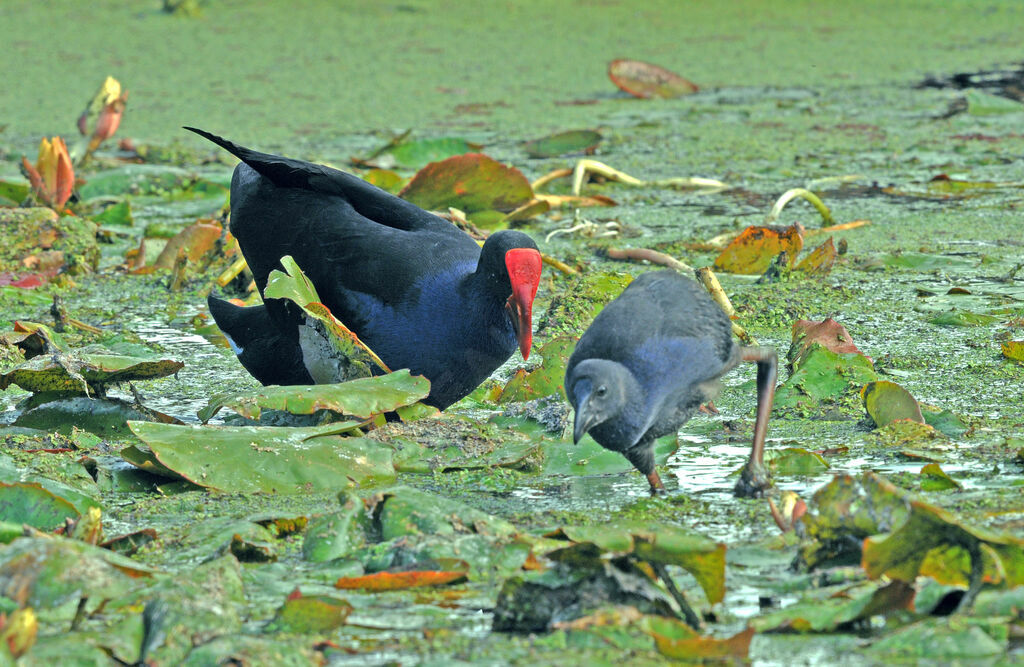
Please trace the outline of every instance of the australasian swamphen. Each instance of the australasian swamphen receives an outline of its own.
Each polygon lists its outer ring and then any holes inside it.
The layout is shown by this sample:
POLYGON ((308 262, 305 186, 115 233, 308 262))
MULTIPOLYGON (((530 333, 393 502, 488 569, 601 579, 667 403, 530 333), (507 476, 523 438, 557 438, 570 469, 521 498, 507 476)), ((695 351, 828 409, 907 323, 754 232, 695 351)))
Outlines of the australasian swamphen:
POLYGON ((621 294, 600 312, 578 343, 568 362, 564 388, 575 410, 574 439, 577 443, 586 432, 605 448, 620 452, 648 479, 653 494, 664 487, 654 466, 652 446, 656 438, 676 432, 702 404, 710 400, 719 392, 720 378, 742 361, 757 361, 758 404, 751 455, 736 486, 736 495, 758 495, 771 484, 763 462, 764 444, 777 374, 777 356, 772 348, 739 346, 733 342, 730 319, 696 282, 669 270, 648 272, 635 279, 621 294))
MULTIPOLYGON (((235 236, 262 295, 270 272, 281 267, 279 259, 290 254, 314 285, 323 303, 393 370, 404 368, 431 381, 428 403, 442 410, 472 391, 519 348, 524 358, 528 357, 532 340, 532 305, 541 276, 542 258, 533 240, 521 232, 507 230, 493 233, 482 246, 449 222, 345 172, 299 160, 253 151, 199 129, 188 128, 242 159, 231 178, 231 232, 235 236)), ((324 361, 314 358, 324 346, 308 344, 309 336, 299 336, 306 319, 294 305, 279 299, 267 299, 264 306, 242 308, 210 296, 208 307, 219 327, 228 335, 242 364, 262 384, 302 384, 338 380, 323 376, 324 361)))

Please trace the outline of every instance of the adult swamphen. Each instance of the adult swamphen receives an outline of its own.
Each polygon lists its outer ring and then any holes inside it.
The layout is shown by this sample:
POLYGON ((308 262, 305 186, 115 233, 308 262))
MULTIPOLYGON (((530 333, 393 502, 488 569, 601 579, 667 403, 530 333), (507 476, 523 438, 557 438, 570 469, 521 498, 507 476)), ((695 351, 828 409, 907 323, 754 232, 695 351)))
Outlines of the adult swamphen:
MULTIPOLYGON (((532 340, 532 305, 541 274, 542 259, 533 240, 519 231, 494 232, 481 247, 454 225, 352 175, 324 166, 254 151, 199 129, 186 128, 221 146, 243 161, 234 170, 231 187, 231 233, 236 237, 262 295, 270 271, 281 268, 280 258, 290 254, 314 285, 323 303, 392 369, 406 368, 432 382, 427 402, 442 410, 469 393, 514 353, 517 345, 526 359, 532 340)), ((322 380, 323 360, 315 358, 328 346, 309 344, 303 330, 305 316, 288 301, 267 298, 264 306, 244 308, 210 297, 210 311, 219 327, 228 335, 243 366, 263 384, 304 384, 322 380)))
POLYGON ((575 409, 574 438, 576 442, 588 431, 601 446, 622 453, 649 481, 652 493, 664 488, 654 465, 652 448, 654 439, 677 431, 702 404, 712 399, 720 389, 719 379, 741 361, 757 361, 758 404, 751 455, 736 486, 736 495, 758 495, 771 484, 763 462, 764 444, 777 374, 777 356, 772 348, 738 346, 733 342, 730 319, 697 283, 670 270, 643 273, 601 311, 579 341, 568 363, 564 386, 569 399, 575 409))

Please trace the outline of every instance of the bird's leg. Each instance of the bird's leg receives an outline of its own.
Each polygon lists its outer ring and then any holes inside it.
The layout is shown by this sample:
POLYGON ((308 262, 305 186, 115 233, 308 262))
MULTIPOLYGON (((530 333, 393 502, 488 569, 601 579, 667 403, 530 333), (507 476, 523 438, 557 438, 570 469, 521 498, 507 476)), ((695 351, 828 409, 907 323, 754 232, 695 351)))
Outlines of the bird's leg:
POLYGON ((764 465, 764 449, 769 417, 772 407, 777 377, 777 355, 774 349, 766 347, 742 347, 741 352, 743 361, 756 362, 758 367, 757 378, 758 404, 750 457, 735 488, 735 495, 743 497, 758 497, 771 485, 770 476, 764 465))
POLYGON ((657 471, 653 470, 646 475, 649 482, 651 495, 657 495, 665 493, 665 488, 657 471))

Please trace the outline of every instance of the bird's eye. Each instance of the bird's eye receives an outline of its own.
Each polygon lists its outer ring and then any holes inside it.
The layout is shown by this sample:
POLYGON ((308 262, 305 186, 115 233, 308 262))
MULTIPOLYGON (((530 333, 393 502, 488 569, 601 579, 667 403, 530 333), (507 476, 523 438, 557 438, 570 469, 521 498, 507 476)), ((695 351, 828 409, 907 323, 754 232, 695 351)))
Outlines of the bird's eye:
POLYGON ((604 386, 599 386, 596 391, 596 396, 601 397, 605 396, 607 392, 607 388, 604 386))

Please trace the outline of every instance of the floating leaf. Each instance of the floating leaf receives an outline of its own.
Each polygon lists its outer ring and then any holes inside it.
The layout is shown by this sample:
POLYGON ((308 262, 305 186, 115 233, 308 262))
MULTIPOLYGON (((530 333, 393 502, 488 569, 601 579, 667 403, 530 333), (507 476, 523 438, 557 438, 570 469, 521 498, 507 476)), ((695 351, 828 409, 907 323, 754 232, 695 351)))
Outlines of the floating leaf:
POLYGON ((795 225, 783 229, 753 226, 748 227, 725 248, 714 262, 714 269, 726 272, 742 274, 760 274, 766 271, 775 257, 783 252, 787 253, 788 265, 792 266, 803 245, 803 239, 799 228, 795 225))
POLYGON ((172 269, 180 252, 184 252, 189 262, 193 263, 199 260, 214 249, 222 234, 221 224, 213 220, 207 221, 198 221, 186 227, 169 240, 155 261, 154 267, 158 269, 172 269))
POLYGON ((859 621, 868 621, 874 616, 881 616, 899 612, 912 611, 915 597, 915 588, 903 582, 897 581, 883 585, 872 582, 860 584, 823 599, 812 598, 779 610, 769 612, 752 620, 752 627, 761 632, 778 631, 803 632, 834 632, 859 621))
POLYGON ((344 625, 347 618, 353 609, 352 605, 341 599, 323 595, 309 596, 298 595, 289 597, 266 627, 264 631, 316 635, 331 633, 344 625))
POLYGON ((470 143, 461 138, 443 137, 444 138, 424 139, 404 142, 386 151, 373 161, 377 166, 388 166, 388 157, 395 167, 409 169, 419 169, 431 163, 442 161, 449 158, 469 153, 482 147, 480 144, 470 143))
POLYGON ((306 334, 326 340, 334 354, 334 358, 321 364, 323 372, 313 377, 315 381, 327 384, 373 375, 376 369, 390 372, 385 363, 350 330, 334 316, 326 306, 322 304, 312 283, 289 254, 279 259, 286 273, 275 270, 270 272, 264 292, 264 297, 288 299, 300 306, 307 315, 306 334))
POLYGON ((981 558, 986 579, 992 583, 1002 583, 1009 587, 1021 585, 1024 581, 1024 539, 1007 534, 1001 534, 982 527, 969 526, 949 511, 915 500, 909 500, 911 512, 907 520, 889 534, 870 537, 864 542, 862 564, 869 576, 875 579, 885 575, 891 578, 911 582, 920 574, 930 576, 941 583, 966 584, 970 579, 973 558, 981 558))
POLYGON ((819 322, 815 322, 807 320, 798 320, 792 326, 792 341, 787 354, 791 370, 800 367, 811 348, 815 343, 837 354, 860 354, 861 352, 852 341, 852 337, 843 325, 831 318, 827 318, 819 322))
POLYGON ((401 197, 427 210, 445 210, 451 206, 470 214, 481 211, 495 210, 507 212, 515 209, 532 200, 533 192, 528 181, 518 169, 506 166, 483 154, 470 153, 427 165, 415 175, 411 181, 400 193, 401 197))
POLYGON ((66 519, 74 519, 80 515, 78 510, 68 501, 43 488, 37 483, 21 483, 7 484, 0 481, 0 521, 18 524, 27 524, 43 531, 51 531, 63 525, 66 519))
POLYGON ((698 90, 698 86, 673 72, 656 65, 636 60, 619 59, 609 62, 608 76, 617 87, 635 97, 644 98, 673 98, 694 93, 698 90))
POLYGON ((1024 111, 1024 104, 1006 97, 992 94, 981 90, 969 89, 964 92, 967 103, 967 112, 972 115, 993 115, 1011 113, 1016 113, 1024 111))
POLYGON ((953 326, 962 327, 985 326, 999 321, 998 317, 990 315, 974 313, 966 311, 959 310, 943 313, 929 319, 929 323, 941 326, 953 326))
POLYGON ((717 661, 747 661, 749 654, 750 645, 755 633, 754 627, 749 627, 734 636, 722 639, 701 635, 684 623, 674 619, 664 617, 647 615, 640 621, 640 628, 654 638, 658 651, 668 657, 692 662, 717 661))
POLYGON ((182 362, 166 359, 144 359, 135 357, 100 354, 86 354, 78 356, 39 355, 0 375, 0 391, 13 384, 32 392, 57 391, 85 393, 82 380, 92 388, 121 382, 160 378, 176 373, 185 366, 182 362), (76 372, 81 377, 74 377, 76 372))
POLYGON ((943 434, 952 438, 958 437, 967 432, 968 428, 960 418, 948 409, 943 410, 925 409, 926 406, 922 406, 922 414, 926 423, 943 434))
MULTIPOLYGON (((543 472, 547 475, 578 475, 583 476, 627 473, 636 469, 621 453, 603 448, 587 434, 575 445, 568 441, 545 442, 542 447, 543 455, 543 472)), ((656 465, 665 465, 666 461, 679 449, 678 439, 674 433, 655 440, 653 451, 656 465)))
POLYGON ((602 138, 599 132, 591 130, 571 130, 554 134, 538 139, 526 142, 523 147, 530 158, 546 158, 582 152, 590 155, 600 142, 602 138))
POLYGON ((539 352, 543 360, 541 365, 528 372, 521 369, 508 381, 498 399, 498 403, 533 400, 556 393, 564 395, 563 383, 567 361, 575 346, 576 341, 573 337, 563 336, 552 339, 540 348, 539 352))
POLYGON ((830 272, 834 265, 838 257, 838 252, 835 247, 831 235, 828 239, 815 249, 796 265, 796 270, 805 272, 809 275, 824 275, 830 272))
POLYGON ((913 269, 920 271, 941 270, 958 267, 974 267, 977 262, 964 257, 952 255, 940 255, 915 252, 901 252, 882 255, 878 258, 883 265, 890 267, 913 269))
POLYGON ((972 619, 957 615, 943 618, 928 618, 898 629, 871 645, 867 650, 868 654, 881 660, 885 664, 922 663, 937 664, 974 663, 985 662, 987 656, 1001 656, 1005 653, 1007 645, 1005 637, 997 641, 972 619))
POLYGON ((0 180, 0 206, 7 206, 16 207, 26 200, 30 190, 29 186, 23 183, 16 183, 0 180))
POLYGON ((97 600, 111 599, 123 594, 135 586, 135 579, 152 575, 154 570, 110 551, 80 541, 57 537, 26 537, 17 540, 0 550, 0 593, 25 606, 40 608, 53 608, 75 599, 87 597, 97 600))
POLYGON ((384 169, 372 169, 361 176, 364 180, 392 194, 396 194, 406 185, 406 179, 393 171, 384 169))
POLYGON ((129 421, 130 429, 147 444, 161 464, 195 484, 224 491, 292 494, 339 489, 346 486, 350 480, 365 485, 393 480, 395 474, 391 462, 391 451, 366 438, 343 437, 337 434, 353 428, 358 422, 347 422, 311 428, 180 426, 129 421))
POLYGON ((384 502, 379 517, 382 540, 388 540, 400 537, 418 535, 454 535, 458 532, 471 532, 500 536, 512 535, 515 531, 514 526, 508 522, 471 507, 458 501, 408 487, 396 487, 373 497, 370 504, 384 502))
POLYGON ((224 407, 228 407, 244 417, 255 420, 260 418, 263 409, 282 410, 294 414, 311 414, 322 409, 363 419, 415 403, 429 394, 430 384, 426 378, 411 375, 407 368, 386 375, 353 380, 337 384, 305 386, 275 386, 265 387, 256 392, 229 392, 213 396, 206 407, 199 411, 198 416, 205 423, 224 407))
POLYGON ((303 557, 312 562, 326 562, 346 555, 354 549, 362 545, 365 540, 363 528, 359 520, 364 510, 362 503, 353 497, 343 497, 343 508, 339 511, 318 516, 313 518, 306 529, 302 547, 303 557))
POLYGON ((122 200, 89 217, 93 221, 101 225, 133 226, 133 221, 130 202, 127 200, 122 200))
POLYGON ((837 401, 854 388, 877 379, 872 362, 862 354, 838 354, 826 349, 819 344, 813 343, 804 356, 801 364, 777 390, 774 405, 778 407, 788 407, 800 404, 814 405, 822 401, 837 401))
POLYGON ((921 485, 923 491, 941 491, 953 489, 960 490, 963 488, 961 484, 942 471, 938 463, 930 463, 922 467, 920 474, 922 477, 921 485))
POLYGON ((867 413, 878 427, 882 427, 900 419, 907 419, 924 425, 925 421, 918 403, 908 391, 896 383, 889 381, 874 381, 866 384, 861 390, 861 396, 867 413))
POLYGON ((341 589, 360 589, 374 591, 385 591, 430 586, 438 586, 465 580, 470 565, 464 560, 452 559, 436 559, 428 562, 414 563, 404 568, 355 577, 342 577, 335 582, 335 587, 341 589))
POLYGON ((1003 355, 1008 358, 1018 362, 1024 362, 1024 341, 1006 341, 1001 346, 1001 350, 1003 355))
POLYGON ((786 448, 780 450, 776 449, 766 452, 766 458, 769 468, 773 474, 784 475, 812 475, 821 473, 829 469, 829 465, 820 454, 801 448, 786 448))

